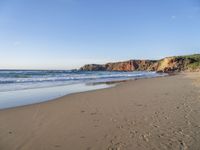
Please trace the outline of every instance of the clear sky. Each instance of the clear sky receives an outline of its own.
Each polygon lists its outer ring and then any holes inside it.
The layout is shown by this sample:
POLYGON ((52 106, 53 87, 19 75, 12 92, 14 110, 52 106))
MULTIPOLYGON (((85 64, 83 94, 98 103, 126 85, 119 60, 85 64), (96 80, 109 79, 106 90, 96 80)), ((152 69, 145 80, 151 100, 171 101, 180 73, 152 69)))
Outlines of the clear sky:
POLYGON ((3 69, 57 69, 67 69, 76 68, 87 63, 102 63, 110 61, 115 61, 133 59, 158 59, 166 56, 190 54, 195 53, 200 53, 200 0, 0 0, 0 68, 3 69))

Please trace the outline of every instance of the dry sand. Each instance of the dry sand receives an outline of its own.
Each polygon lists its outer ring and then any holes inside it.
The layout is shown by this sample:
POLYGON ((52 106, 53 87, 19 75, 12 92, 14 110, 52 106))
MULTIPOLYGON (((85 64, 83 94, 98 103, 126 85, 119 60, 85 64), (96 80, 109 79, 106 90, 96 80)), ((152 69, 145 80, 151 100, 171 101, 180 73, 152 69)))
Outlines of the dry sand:
POLYGON ((200 84, 200 73, 190 73, 173 76, 150 79, 144 79, 122 83, 113 88, 75 94, 69 95, 56 100, 27 106, 4 110, 0 110, 0 150, 90 150, 165 150, 183 150, 187 149, 192 150, 196 150, 200 149, 200 84))

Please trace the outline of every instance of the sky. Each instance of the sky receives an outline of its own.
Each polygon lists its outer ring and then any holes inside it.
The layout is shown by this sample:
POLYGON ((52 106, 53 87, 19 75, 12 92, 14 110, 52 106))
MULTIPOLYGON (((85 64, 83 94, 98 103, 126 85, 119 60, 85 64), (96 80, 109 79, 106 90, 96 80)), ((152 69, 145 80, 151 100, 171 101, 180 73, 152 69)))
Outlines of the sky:
POLYGON ((159 59, 167 56, 182 55, 200 53, 200 0, 0 0, 0 69, 70 69, 77 68, 85 64, 92 63, 102 63, 127 60, 132 59, 159 59))

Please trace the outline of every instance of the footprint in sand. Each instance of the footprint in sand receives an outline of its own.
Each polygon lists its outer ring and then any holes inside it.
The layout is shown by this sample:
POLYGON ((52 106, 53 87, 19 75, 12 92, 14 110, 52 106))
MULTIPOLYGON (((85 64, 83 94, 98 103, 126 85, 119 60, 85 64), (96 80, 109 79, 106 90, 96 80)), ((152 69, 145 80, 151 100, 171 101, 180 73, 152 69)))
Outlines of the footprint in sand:
POLYGON ((140 140, 141 139, 146 142, 149 142, 149 138, 150 134, 149 133, 147 134, 143 134, 140 136, 140 140))
POLYGON ((81 110, 81 113, 85 113, 85 110, 81 110))
POLYGON ((92 147, 88 147, 87 150, 92 150, 92 147))
POLYGON ((54 145, 55 148, 60 148, 62 146, 60 145, 54 145))
POLYGON ((94 113, 90 113, 90 115, 97 115, 97 112, 92 112, 94 113))
POLYGON ((98 125, 94 125, 95 128, 100 127, 98 125))

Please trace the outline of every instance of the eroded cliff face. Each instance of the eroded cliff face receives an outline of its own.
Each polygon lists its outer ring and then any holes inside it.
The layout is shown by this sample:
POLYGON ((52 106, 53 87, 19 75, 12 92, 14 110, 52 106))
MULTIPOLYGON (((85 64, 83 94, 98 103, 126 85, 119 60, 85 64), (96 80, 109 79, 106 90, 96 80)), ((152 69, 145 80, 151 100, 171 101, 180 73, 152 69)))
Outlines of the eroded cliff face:
POLYGON ((106 69, 104 65, 94 64, 86 64, 88 65, 84 65, 84 66, 80 68, 80 70, 85 71, 105 71, 106 69))
POLYGON ((196 63, 199 63, 200 61, 189 57, 188 58, 184 57, 168 57, 158 61, 158 67, 156 71, 161 72, 173 72, 177 71, 175 72, 186 71, 198 71, 200 68, 200 66, 197 66, 193 68, 192 65, 196 63))
POLYGON ((154 63, 155 65, 156 61, 150 60, 129 60, 129 61, 114 63, 109 63, 105 65, 106 70, 111 71, 136 71, 152 70, 156 69, 154 67, 154 63))
POLYGON ((80 70, 87 71, 148 71, 167 72, 177 72, 189 70, 192 71, 200 70, 200 55, 191 55, 189 56, 185 56, 171 57, 167 57, 163 59, 159 60, 132 60, 121 62, 109 63, 101 65, 97 64, 92 64, 86 65, 80 68, 80 70))
POLYGON ((143 71, 147 70, 151 71, 155 70, 156 67, 155 64, 157 61, 149 60, 130 60, 128 61, 112 63, 109 63, 101 65, 95 64, 89 64, 84 66, 80 68, 80 70, 89 71, 143 71))
POLYGON ((181 63, 173 57, 167 57, 169 58, 165 58, 161 60, 158 62, 158 66, 157 71, 162 72, 167 72, 176 71, 180 71, 184 69, 183 63, 181 61, 181 63))

